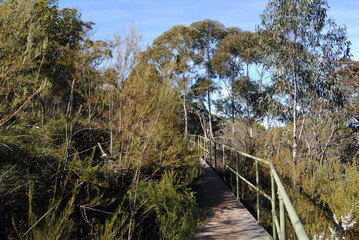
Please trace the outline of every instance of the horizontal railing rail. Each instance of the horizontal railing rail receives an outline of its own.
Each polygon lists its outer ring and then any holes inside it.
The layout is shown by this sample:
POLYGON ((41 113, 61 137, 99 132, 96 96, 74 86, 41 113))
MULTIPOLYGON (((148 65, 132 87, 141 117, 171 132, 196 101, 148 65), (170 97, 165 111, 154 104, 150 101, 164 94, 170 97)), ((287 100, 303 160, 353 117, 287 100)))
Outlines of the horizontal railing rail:
POLYGON ((283 240, 287 238, 286 213, 290 223, 294 230, 297 239, 301 240, 305 240, 309 239, 304 228, 278 175, 272 163, 237 150, 221 143, 217 141, 196 135, 190 135, 190 142, 197 145, 197 148, 201 154, 216 171, 219 164, 221 164, 224 170, 228 170, 236 176, 236 195, 239 200, 239 180, 241 180, 256 192, 256 199, 257 221, 260 219, 260 201, 259 199, 260 195, 267 199, 271 202, 272 228, 272 235, 273 239, 283 240), (253 183, 239 172, 238 159, 236 159, 237 169, 233 167, 228 160, 228 154, 231 155, 236 154, 244 157, 253 160, 255 165, 255 183, 253 183), (271 190, 271 194, 267 194, 260 186, 259 163, 266 166, 268 169, 271 180, 270 182, 271 190), (279 220, 278 217, 277 204, 279 207, 279 220))

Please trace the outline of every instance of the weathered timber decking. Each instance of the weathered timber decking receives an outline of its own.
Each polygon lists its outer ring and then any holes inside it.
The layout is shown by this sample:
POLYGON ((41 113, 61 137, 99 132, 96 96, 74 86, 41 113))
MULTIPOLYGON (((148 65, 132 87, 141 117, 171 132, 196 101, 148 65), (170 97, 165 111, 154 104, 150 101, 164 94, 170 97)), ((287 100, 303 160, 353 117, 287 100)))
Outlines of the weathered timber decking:
POLYGON ((203 184, 198 194, 199 205, 206 212, 206 219, 204 225, 194 237, 195 240, 211 240, 215 239, 228 240, 233 240, 237 239, 244 240, 250 239, 267 240, 271 239, 270 235, 259 225, 257 223, 255 219, 236 198, 235 196, 209 166, 201 159, 201 163, 205 173, 202 179, 203 184))

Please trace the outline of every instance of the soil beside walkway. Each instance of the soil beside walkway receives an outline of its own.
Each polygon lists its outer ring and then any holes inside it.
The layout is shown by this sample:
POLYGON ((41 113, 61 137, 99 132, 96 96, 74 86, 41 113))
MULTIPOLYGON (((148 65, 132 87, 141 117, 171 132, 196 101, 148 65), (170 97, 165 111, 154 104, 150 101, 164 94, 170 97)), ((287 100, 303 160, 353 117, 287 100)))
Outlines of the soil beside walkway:
POLYGON ((202 185, 198 195, 199 206, 206 212, 206 219, 204 225, 194 237, 195 240, 210 240, 214 239, 223 240, 233 240, 237 239, 244 240, 252 239, 265 240, 271 239, 270 235, 259 225, 257 223, 255 219, 236 198, 235 196, 211 168, 201 159, 201 163, 205 173, 202 177, 202 185))

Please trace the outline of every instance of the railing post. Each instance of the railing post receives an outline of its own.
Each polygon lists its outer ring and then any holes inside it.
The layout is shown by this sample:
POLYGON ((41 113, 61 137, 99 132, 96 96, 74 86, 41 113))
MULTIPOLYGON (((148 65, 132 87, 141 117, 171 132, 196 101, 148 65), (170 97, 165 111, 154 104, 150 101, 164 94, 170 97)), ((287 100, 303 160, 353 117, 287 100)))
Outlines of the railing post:
MULTIPOLYGON (((232 173, 234 172, 230 171, 229 170, 228 185, 229 187, 232 192, 233 192, 233 175, 232 173)), ((233 168, 233 152, 232 150, 230 154, 229 167, 232 168, 233 168)))
POLYGON ((255 160, 256 172, 256 200, 257 200, 256 204, 257 210, 257 222, 261 221, 260 220, 260 215, 259 198, 259 173, 258 164, 258 160, 255 160))
POLYGON ((223 162, 223 167, 225 170, 225 154, 224 145, 222 145, 222 156, 223 160, 222 158, 223 162))
POLYGON ((207 139, 205 138, 203 138, 203 142, 204 148, 203 147, 204 157, 205 161, 207 162, 207 139))
POLYGON ((214 167, 217 172, 217 155, 216 142, 214 142, 214 167))
POLYGON ((224 181, 230 183, 230 188, 234 190, 233 185, 234 181, 232 174, 234 171, 236 175, 236 191, 237 199, 240 199, 239 194, 245 192, 244 189, 240 190, 240 185, 243 189, 245 183, 249 185, 252 189, 256 189, 256 198, 257 218, 259 223, 260 215, 260 198, 259 194, 271 201, 272 227, 273 232, 272 236, 274 240, 281 240, 286 239, 288 230, 286 229, 287 221, 287 217, 293 227, 298 239, 305 240, 309 240, 309 239, 296 212, 274 167, 271 163, 267 161, 236 150, 230 147, 201 136, 193 137, 193 139, 197 141, 199 149, 203 148, 198 152, 203 154, 204 159, 212 163, 212 157, 214 157, 214 165, 216 169, 220 161, 223 161, 224 181), (255 161, 256 183, 254 184, 243 176, 239 174, 240 163, 239 161, 242 156, 255 161), (259 174, 261 169, 259 164, 264 164, 268 165, 270 169, 271 185, 271 197, 259 188, 260 181, 259 174), (216 158, 220 156, 220 146, 222 146, 222 160, 216 158), (229 176, 226 176, 226 172, 227 166, 229 169, 229 176), (233 160, 236 162, 232 164, 233 160), (234 153, 237 156, 233 156, 234 153), (226 150, 228 154, 226 155, 226 150))
POLYGON ((285 226, 285 213, 284 204, 282 196, 279 195, 278 197, 279 201, 280 218, 280 238, 281 240, 285 240, 286 231, 285 226))
POLYGON ((236 154, 237 158, 236 156, 236 192, 237 200, 239 200, 239 161, 238 154, 236 154))
POLYGON ((200 136, 198 136, 198 142, 199 152, 202 153, 203 152, 202 147, 202 138, 201 140, 200 136))
POLYGON ((212 168, 212 158, 211 151, 211 147, 212 141, 211 143, 210 139, 208 139, 208 148, 209 160, 209 164, 212 168))
MULTIPOLYGON (((199 140, 199 142, 201 147, 200 151, 201 149, 201 153, 204 154, 203 150, 204 146, 203 139, 200 135, 199 140)), ((204 155, 203 154, 203 159, 204 159, 204 155)))
POLYGON ((275 183, 271 167, 270 169, 271 181, 271 191, 272 203, 271 201, 272 207, 272 225, 273 239, 276 240, 277 240, 277 236, 276 221, 275 222, 276 216, 276 196, 275 183))
POLYGON ((211 139, 210 142, 210 158, 211 166, 213 169, 214 164, 213 166, 213 158, 214 160, 213 155, 213 143, 211 139))
POLYGON ((207 145, 207 139, 205 138, 203 139, 204 143, 204 159, 206 163, 207 161, 207 147, 208 143, 207 145))
POLYGON ((222 151, 223 157, 222 155, 223 167, 223 179, 226 184, 226 169, 225 154, 225 148, 223 144, 222 146, 222 151))

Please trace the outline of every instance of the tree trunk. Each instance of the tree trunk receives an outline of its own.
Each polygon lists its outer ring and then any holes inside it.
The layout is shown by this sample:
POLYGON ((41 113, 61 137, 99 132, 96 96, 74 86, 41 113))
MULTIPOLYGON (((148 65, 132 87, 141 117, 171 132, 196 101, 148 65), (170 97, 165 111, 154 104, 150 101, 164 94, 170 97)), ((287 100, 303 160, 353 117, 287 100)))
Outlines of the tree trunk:
POLYGON ((62 173, 60 177, 60 186, 63 186, 63 182, 66 172, 68 163, 69 151, 70 146, 72 138, 72 117, 71 119, 72 111, 73 97, 75 81, 75 78, 73 78, 71 86, 70 96, 69 97, 66 114, 65 133, 65 146, 63 160, 62 173))
POLYGON ((297 123, 297 83, 296 76, 294 76, 294 91, 293 108, 293 161, 296 166, 297 160, 297 123))
MULTIPOLYGON (((213 136, 212 120, 211 107, 211 100, 210 93, 210 89, 211 88, 207 89, 207 99, 208 103, 209 119, 209 138, 212 138, 213 136)), ((206 50, 207 56, 207 63, 210 63, 210 55, 208 47, 206 50)), ((209 82, 210 80, 210 69, 208 65, 206 70, 207 72, 207 76, 209 82)))
POLYGON ((43 130, 44 126, 44 120, 45 122, 44 117, 46 111, 46 107, 44 102, 40 96, 39 100, 40 98, 41 108, 41 125, 43 130))
POLYGON ((210 131, 209 135, 211 135, 208 137, 212 138, 213 136, 212 122, 211 109, 211 103, 210 92, 208 89, 207 93, 207 97, 209 112, 209 131, 210 131))
POLYGON ((234 124, 235 120, 235 104, 234 99, 235 101, 234 96, 234 82, 236 77, 236 73, 234 69, 232 67, 231 72, 231 88, 230 92, 231 96, 231 110, 232 126, 232 133, 234 136, 235 130, 234 124))
POLYGON ((207 138, 208 138, 207 133, 205 127, 204 118, 203 120, 200 113, 198 113, 198 115, 202 129, 204 133, 204 137, 207 138))
POLYGON ((187 137, 188 133, 188 116, 186 102, 186 97, 184 93, 183 100, 184 116, 185 130, 185 134, 187 137))
POLYGON ((297 164, 297 114, 298 94, 298 89, 297 70, 297 64, 296 60, 297 56, 297 35, 298 34, 294 33, 294 38, 293 43, 294 41, 294 47, 293 51, 294 51, 292 58, 292 63, 293 83, 294 87, 293 106, 293 156, 292 154, 294 166, 297 164))
POLYGON ((111 92, 109 98, 110 96, 110 102, 109 113, 109 117, 110 133, 110 142, 109 151, 110 157, 112 157, 113 151, 113 115, 114 107, 113 94, 115 93, 111 92))
POLYGON ((234 85, 235 75, 232 70, 231 83, 231 107, 232 123, 232 134, 234 134, 234 128, 235 114, 235 110, 234 95, 233 91, 234 85))
POLYGON ((87 98, 88 114, 88 123, 91 127, 91 88, 89 83, 88 85, 88 94, 87 98))

